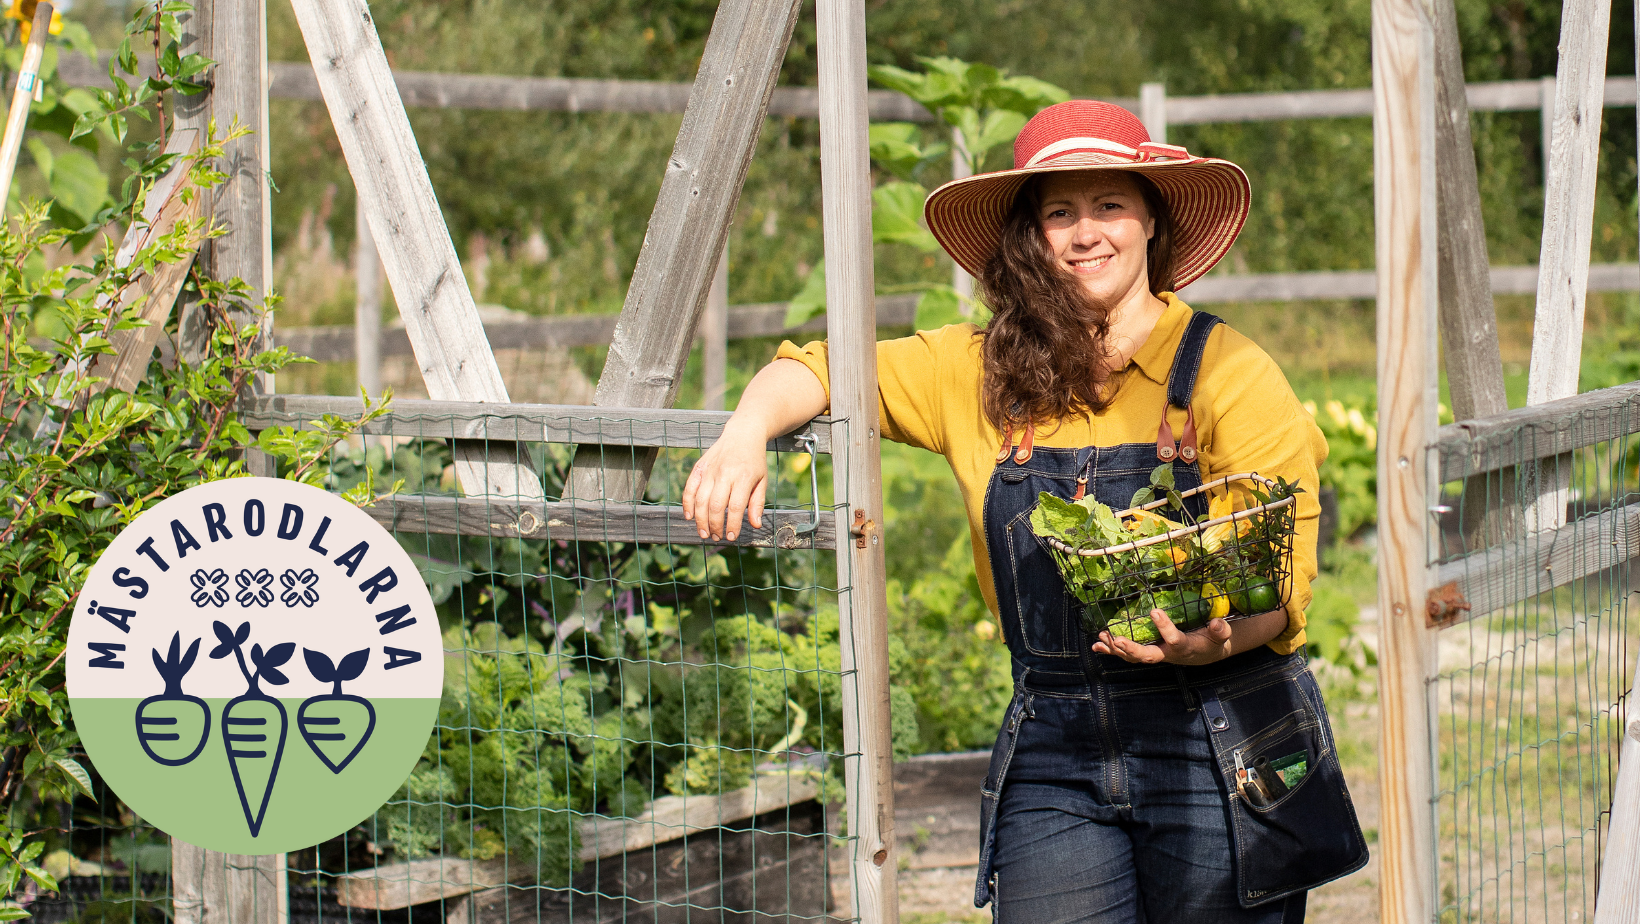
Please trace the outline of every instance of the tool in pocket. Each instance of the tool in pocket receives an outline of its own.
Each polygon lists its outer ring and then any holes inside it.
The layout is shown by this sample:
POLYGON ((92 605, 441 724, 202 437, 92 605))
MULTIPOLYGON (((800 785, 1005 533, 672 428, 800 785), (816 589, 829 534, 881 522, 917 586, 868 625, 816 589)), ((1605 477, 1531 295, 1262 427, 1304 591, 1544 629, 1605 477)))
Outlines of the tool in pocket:
POLYGON ((1246 801, 1257 808, 1266 806, 1273 800, 1270 793, 1260 778, 1257 767, 1257 760, 1251 768, 1244 761, 1242 749, 1235 749, 1232 753, 1235 764, 1235 776, 1238 790, 1246 801))

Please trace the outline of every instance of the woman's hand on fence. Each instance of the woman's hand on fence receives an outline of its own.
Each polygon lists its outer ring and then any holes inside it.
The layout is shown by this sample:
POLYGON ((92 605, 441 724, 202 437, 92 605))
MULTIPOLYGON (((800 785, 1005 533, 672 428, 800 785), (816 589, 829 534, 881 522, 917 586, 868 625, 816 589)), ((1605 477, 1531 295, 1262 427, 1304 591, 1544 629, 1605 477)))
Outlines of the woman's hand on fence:
POLYGON ((760 371, 746 387, 736 410, 716 442, 703 453, 686 483, 681 500, 684 516, 696 522, 701 539, 734 541, 740 533, 743 516, 749 516, 753 528, 761 528, 768 479, 767 446, 770 438, 791 432, 825 411, 828 397, 815 373, 802 363, 791 359, 777 359, 760 371))
POLYGON ((1150 616, 1160 636, 1159 642, 1144 645, 1127 638, 1117 637, 1104 630, 1091 648, 1096 653, 1114 655, 1132 663, 1143 664, 1170 663, 1184 665, 1205 665, 1221 660, 1233 653, 1231 626, 1222 618, 1210 620, 1205 626, 1189 632, 1180 631, 1162 609, 1152 609, 1150 616))
POLYGON ((686 482, 681 499, 684 517, 695 520, 701 539, 735 541, 744 516, 749 518, 753 528, 761 528, 768 478, 766 450, 767 439, 757 427, 739 426, 732 420, 720 437, 699 459, 686 482))

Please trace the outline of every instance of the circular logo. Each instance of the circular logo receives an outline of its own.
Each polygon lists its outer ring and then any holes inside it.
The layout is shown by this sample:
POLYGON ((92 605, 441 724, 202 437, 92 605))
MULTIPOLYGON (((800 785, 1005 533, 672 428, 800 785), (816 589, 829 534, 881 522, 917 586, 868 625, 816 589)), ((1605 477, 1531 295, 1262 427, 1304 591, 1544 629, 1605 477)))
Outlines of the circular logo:
POLYGON ((96 562, 77 602, 67 641, 67 687, 75 723, 90 759, 110 787, 142 818, 173 836, 209 850, 244 854, 282 853, 305 848, 340 834, 371 815, 408 777, 432 732, 442 686, 443 662, 436 612, 416 566, 394 537, 358 508, 317 488, 273 478, 238 478, 195 487, 158 503, 125 528, 96 562))

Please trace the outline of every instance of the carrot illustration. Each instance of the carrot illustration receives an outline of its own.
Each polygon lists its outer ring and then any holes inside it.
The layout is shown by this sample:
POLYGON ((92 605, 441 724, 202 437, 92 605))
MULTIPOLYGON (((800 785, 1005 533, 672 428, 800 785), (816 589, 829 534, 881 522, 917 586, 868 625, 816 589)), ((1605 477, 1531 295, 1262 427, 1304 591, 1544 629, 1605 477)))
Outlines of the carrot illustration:
POLYGON ((339 774, 363 748, 372 734, 376 721, 373 705, 364 698, 342 692, 342 682, 356 679, 363 673, 370 653, 368 648, 348 653, 336 666, 324 653, 305 648, 303 652, 310 674, 321 683, 334 683, 333 693, 311 696, 303 702, 298 711, 298 727, 303 737, 320 760, 335 774, 339 774), (338 761, 333 755, 342 755, 338 761))
POLYGON ((259 680, 276 685, 288 684, 288 679, 278 668, 292 657, 296 645, 289 642, 277 644, 265 652, 259 643, 252 646, 249 659, 256 668, 255 674, 247 667, 243 646, 249 637, 250 625, 247 621, 234 631, 218 620, 212 624, 220 643, 210 652, 210 658, 219 659, 233 653, 248 685, 247 692, 230 700, 222 711, 222 735, 241 804, 252 838, 259 835, 278 771, 286 738, 288 723, 283 704, 260 690, 259 680), (252 808, 252 794, 259 794, 256 809, 252 808), (276 742, 272 733, 277 728, 276 742))
POLYGON ((204 699, 182 693, 181 681, 194 664, 201 640, 196 638, 183 656, 180 644, 180 633, 176 633, 163 660, 157 649, 151 649, 153 663, 165 683, 164 692, 146 698, 139 703, 135 716, 138 741, 151 759, 165 766, 180 766, 189 763, 202 752, 209 738, 211 711, 204 699))

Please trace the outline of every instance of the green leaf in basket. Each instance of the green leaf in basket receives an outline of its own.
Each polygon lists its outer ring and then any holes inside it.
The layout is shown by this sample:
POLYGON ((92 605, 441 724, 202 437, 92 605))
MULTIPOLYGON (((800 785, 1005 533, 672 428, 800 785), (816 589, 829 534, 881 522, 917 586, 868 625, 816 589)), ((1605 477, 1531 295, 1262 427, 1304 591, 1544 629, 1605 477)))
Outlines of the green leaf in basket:
MULTIPOLYGON (((1126 541, 1125 531, 1119 519, 1107 505, 1095 502, 1090 505, 1091 512, 1090 517, 1091 525, 1088 530, 1098 536, 1104 545, 1108 545, 1126 541)), ((1079 504, 1087 506, 1090 498, 1085 498, 1079 504)))
POLYGON ((1040 537, 1053 537, 1079 548, 1099 548, 1118 542, 1128 541, 1131 537, 1123 529, 1118 519, 1108 506, 1088 497, 1075 501, 1068 501, 1049 492, 1040 492, 1038 506, 1031 512, 1030 521, 1033 533, 1040 537))
POLYGON ((1150 478, 1151 484, 1157 486, 1170 489, 1176 487, 1174 468, 1171 463, 1163 463, 1154 469, 1150 478))
POLYGON ((1040 492, 1038 506, 1031 512, 1030 521, 1033 532, 1043 538, 1057 538, 1068 543, 1076 542, 1075 531, 1080 529, 1088 516, 1088 511, 1075 503, 1063 499, 1049 492, 1040 492))

